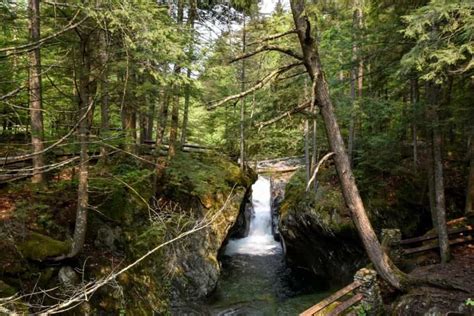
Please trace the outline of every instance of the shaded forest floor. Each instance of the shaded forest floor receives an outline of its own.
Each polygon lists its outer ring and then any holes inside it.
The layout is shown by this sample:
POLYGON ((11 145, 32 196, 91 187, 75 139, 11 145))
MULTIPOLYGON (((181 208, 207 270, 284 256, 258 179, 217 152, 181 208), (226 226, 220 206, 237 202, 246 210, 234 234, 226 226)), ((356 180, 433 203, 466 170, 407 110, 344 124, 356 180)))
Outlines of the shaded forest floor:
MULTIPOLYGON (((469 245, 459 246, 452 249, 453 258, 448 264, 436 264, 418 267, 410 274, 420 277, 434 277, 454 282, 457 285, 469 292, 453 291, 429 287, 424 287, 418 288, 403 296, 412 298, 420 301, 409 309, 414 313, 422 313, 428 310, 440 312, 443 314, 450 312, 458 312, 468 316, 466 301, 469 298, 473 299, 474 291, 474 245, 468 244, 469 245)), ((471 307, 470 316, 474 311, 471 307)))
MULTIPOLYGON (((474 307, 467 301, 474 299, 474 244, 470 243, 452 246, 451 249, 452 259, 446 264, 440 264, 438 252, 434 250, 410 259, 411 270, 410 275, 421 278, 432 278, 447 281, 457 287, 464 289, 464 291, 450 290, 424 286, 418 287, 399 297, 392 304, 391 308, 393 315, 436 315, 474 315, 474 307)), ((451 221, 449 226, 454 226, 464 222, 465 218, 451 221)))

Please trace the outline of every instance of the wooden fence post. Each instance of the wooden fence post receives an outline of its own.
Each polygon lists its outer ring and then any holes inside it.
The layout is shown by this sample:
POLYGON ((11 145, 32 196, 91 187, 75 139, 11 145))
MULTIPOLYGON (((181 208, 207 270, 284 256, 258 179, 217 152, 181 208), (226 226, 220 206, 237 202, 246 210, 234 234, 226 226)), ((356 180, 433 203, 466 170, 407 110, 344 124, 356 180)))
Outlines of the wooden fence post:
POLYGON ((360 304, 368 316, 374 316, 383 315, 384 309, 379 287, 377 281, 377 275, 376 271, 365 268, 361 268, 354 276, 354 281, 361 283, 360 287, 356 291, 363 296, 362 300, 360 304))

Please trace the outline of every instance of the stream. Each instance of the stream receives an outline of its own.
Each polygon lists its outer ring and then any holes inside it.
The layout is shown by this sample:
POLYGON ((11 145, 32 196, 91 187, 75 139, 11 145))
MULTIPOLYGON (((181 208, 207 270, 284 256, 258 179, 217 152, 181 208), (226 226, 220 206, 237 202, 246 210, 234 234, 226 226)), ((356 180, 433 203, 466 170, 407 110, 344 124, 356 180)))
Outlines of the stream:
POLYGON ((229 240, 221 259, 222 267, 222 273, 216 290, 204 305, 206 315, 226 316, 245 315, 296 315, 328 296, 328 292, 317 291, 317 280, 312 279, 310 273, 292 270, 286 265, 281 244, 274 239, 271 226, 271 184, 268 178, 260 176, 252 188, 252 199, 253 213, 251 218, 248 236, 244 238, 229 240))

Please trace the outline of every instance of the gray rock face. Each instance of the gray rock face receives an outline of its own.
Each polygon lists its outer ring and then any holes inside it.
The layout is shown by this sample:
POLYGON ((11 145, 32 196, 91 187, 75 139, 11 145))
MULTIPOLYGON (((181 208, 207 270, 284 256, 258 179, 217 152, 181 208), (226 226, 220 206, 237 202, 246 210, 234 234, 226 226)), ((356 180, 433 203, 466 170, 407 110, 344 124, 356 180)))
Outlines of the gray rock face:
MULTIPOLYGON (((217 258, 220 249, 227 237, 231 228, 238 218, 241 207, 241 203, 244 198, 245 192, 242 188, 235 195, 226 208, 221 211, 215 221, 206 228, 196 233, 189 236, 174 246, 166 249, 166 254, 168 270, 171 275, 171 282, 172 288, 171 299, 174 305, 180 305, 183 300, 197 300, 202 298, 209 294, 216 287, 220 272, 220 265, 217 258)), ((203 210, 204 214, 209 211, 212 214, 218 210, 214 208, 214 209, 203 210)), ((216 208, 225 203, 223 197, 220 205, 216 205, 216 208)))
POLYGON ((59 271, 58 275, 59 281, 62 286, 66 288, 70 288, 72 287, 79 282, 79 277, 72 267, 68 266, 63 266, 59 271))
POLYGON ((252 203, 251 203, 250 199, 252 191, 248 189, 241 204, 239 214, 234 224, 231 228, 228 234, 228 239, 233 238, 242 238, 247 236, 249 231, 250 223, 250 219, 252 215, 253 211, 252 203))

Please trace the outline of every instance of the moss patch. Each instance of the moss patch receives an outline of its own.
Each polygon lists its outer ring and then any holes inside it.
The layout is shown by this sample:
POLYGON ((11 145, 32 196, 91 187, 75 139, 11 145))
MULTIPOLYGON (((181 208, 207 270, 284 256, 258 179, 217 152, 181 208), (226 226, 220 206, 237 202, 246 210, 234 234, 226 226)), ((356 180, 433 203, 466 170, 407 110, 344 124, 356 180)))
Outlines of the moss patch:
POLYGON ((17 290, 11 286, 0 280, 0 297, 6 297, 13 296, 16 292, 17 294, 17 290))
POLYGON ((42 261, 49 257, 53 257, 66 254, 70 248, 70 242, 65 242, 59 241, 52 238, 35 232, 31 232, 23 242, 18 245, 18 249, 24 258, 31 259, 38 261, 42 261))

